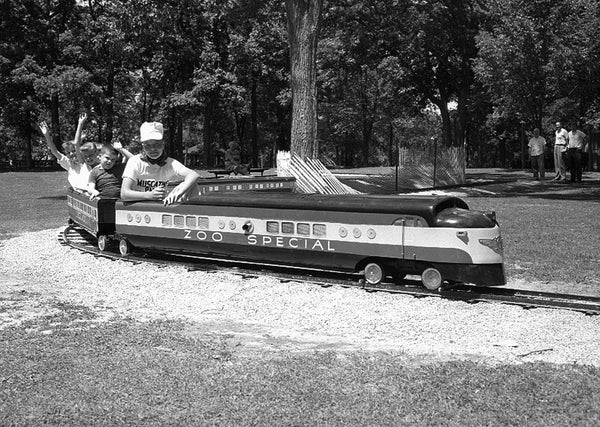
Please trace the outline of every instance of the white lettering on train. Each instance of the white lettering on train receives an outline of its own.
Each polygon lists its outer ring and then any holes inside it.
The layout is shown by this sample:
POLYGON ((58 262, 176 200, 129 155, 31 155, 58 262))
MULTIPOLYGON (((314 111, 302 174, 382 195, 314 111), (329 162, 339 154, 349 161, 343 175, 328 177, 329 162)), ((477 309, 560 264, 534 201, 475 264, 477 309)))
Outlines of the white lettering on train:
MULTIPOLYGON (((336 250, 332 246, 332 242, 328 241, 322 241, 319 239, 306 239, 294 237, 276 236, 275 237, 267 236, 247 235, 247 241, 248 245, 284 248, 313 250, 334 252, 336 250)), ((191 230, 184 230, 184 239, 194 239, 202 241, 222 242, 224 238, 223 234, 219 232, 208 233, 203 231, 199 231, 194 235, 191 230)))

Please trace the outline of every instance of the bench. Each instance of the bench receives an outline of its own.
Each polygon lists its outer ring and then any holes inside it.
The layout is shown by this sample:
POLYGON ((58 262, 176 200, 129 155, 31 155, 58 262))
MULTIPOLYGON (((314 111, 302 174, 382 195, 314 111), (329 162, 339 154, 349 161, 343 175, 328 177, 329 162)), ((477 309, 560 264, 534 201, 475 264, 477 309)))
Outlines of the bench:
POLYGON ((268 169, 266 168, 249 168, 249 172, 252 173, 260 173, 261 177, 262 176, 264 175, 264 171, 268 169))
MULTIPOLYGON (((235 172, 234 171, 227 169, 214 169, 206 171, 213 174, 214 174, 216 179, 220 176, 228 176, 235 172)), ((268 170, 266 168, 249 168, 248 170, 250 174, 255 173, 257 174, 260 173, 260 176, 264 176, 264 171, 268 170)))

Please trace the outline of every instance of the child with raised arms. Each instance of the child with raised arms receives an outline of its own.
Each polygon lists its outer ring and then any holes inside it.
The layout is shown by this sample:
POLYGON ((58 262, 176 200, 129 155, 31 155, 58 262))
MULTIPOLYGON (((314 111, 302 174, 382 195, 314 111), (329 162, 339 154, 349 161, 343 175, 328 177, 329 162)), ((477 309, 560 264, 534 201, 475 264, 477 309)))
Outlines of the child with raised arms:
POLYGON ((43 121, 38 125, 41 132, 45 138, 48 146, 52 154, 57 160, 59 165, 68 172, 67 178, 70 185, 75 189, 84 190, 87 186, 87 176, 82 176, 81 172, 83 160, 77 147, 80 144, 83 126, 87 117, 83 112, 79 118, 78 124, 74 141, 63 142, 62 147, 65 153, 61 153, 57 148, 54 142, 46 122, 43 121))

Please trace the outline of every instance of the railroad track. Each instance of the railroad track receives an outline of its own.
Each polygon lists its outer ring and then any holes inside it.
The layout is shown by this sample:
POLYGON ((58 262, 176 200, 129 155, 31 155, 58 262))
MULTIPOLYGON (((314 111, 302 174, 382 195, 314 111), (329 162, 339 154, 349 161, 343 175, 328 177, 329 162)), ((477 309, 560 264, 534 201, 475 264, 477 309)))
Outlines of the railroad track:
POLYGON ((59 233, 58 240, 63 244, 98 257, 129 262, 134 264, 143 263, 150 263, 161 266, 172 265, 182 266, 191 271, 204 271, 209 272, 226 271, 248 278, 267 276, 275 278, 283 282, 293 281, 326 287, 338 286, 360 288, 370 292, 381 291, 391 293, 412 295, 416 297, 433 297, 464 301, 472 303, 491 302, 516 305, 526 308, 550 308, 571 310, 593 315, 600 315, 600 297, 512 289, 503 287, 484 287, 469 285, 457 285, 434 291, 424 288, 418 280, 407 279, 400 283, 383 283, 376 285, 368 285, 361 274, 352 274, 323 270, 313 270, 260 263, 225 261, 221 259, 185 255, 180 253, 148 252, 134 252, 127 256, 120 256, 115 244, 114 251, 100 251, 96 245, 96 239, 84 230, 76 226, 70 225, 63 232, 59 233))

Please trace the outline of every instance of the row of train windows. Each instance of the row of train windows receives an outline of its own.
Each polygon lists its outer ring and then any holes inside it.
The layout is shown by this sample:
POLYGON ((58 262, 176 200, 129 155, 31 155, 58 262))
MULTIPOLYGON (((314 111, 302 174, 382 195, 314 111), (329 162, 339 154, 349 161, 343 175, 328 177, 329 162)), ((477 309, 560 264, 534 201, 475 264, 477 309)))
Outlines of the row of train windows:
MULTIPOLYGON (((316 237, 325 237, 327 232, 325 224, 314 224, 302 223, 271 221, 267 221, 266 226, 268 234, 297 234, 303 236, 310 236, 312 231, 312 235, 316 237)), ((169 227, 195 229, 205 230, 209 228, 209 217, 188 216, 163 214, 161 221, 163 227, 169 227)), ((229 227, 232 231, 237 228, 235 221, 229 221, 229 227)), ((221 220, 217 226, 222 229, 226 227, 225 222, 221 220)))
MULTIPOLYGON (((327 228, 325 224, 321 224, 297 223, 285 221, 266 221, 266 231, 270 234, 296 234, 302 236, 310 236, 312 230, 312 236, 317 237, 325 237, 327 234, 327 228)), ((209 218, 207 217, 176 215, 163 214, 162 217, 162 227, 171 227, 206 230, 209 229, 209 218)), ((424 219, 417 217, 403 217, 394 221, 393 225, 411 227, 422 227, 427 226, 424 219)), ((228 227, 233 231, 237 226, 235 221, 231 220, 228 227)), ((226 226, 225 222, 221 220, 217 226, 223 230, 226 226)), ((345 230, 339 231, 345 236, 345 230)), ((148 224, 150 218, 149 217, 145 219, 148 224)))
MULTIPOLYGON (((267 227, 267 232, 271 234, 296 234, 302 236, 311 236, 311 225, 307 223, 297 223, 289 222, 267 221, 266 225, 267 227)), ((327 232, 325 224, 312 224, 312 235, 315 237, 325 237, 327 232)))
POLYGON ((168 215, 164 214, 166 215, 162 215, 162 226, 167 227, 187 228, 192 229, 199 229, 204 230, 209 228, 209 218, 207 217, 186 216, 180 215, 168 215))

